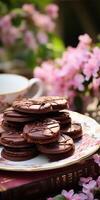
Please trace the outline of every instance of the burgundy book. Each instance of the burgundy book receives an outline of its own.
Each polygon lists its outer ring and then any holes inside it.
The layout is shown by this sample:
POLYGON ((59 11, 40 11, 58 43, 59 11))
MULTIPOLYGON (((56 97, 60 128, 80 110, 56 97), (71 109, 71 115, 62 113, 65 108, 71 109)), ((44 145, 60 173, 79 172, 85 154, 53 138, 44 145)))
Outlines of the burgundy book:
POLYGON ((92 157, 88 159, 81 162, 68 167, 61 168, 53 170, 44 171, 38 172, 20 172, 4 171, 0 171, 0 200, 17 200, 23 198, 21 199, 28 200, 46 200, 46 197, 51 196, 49 195, 55 194, 61 191, 61 189, 65 188, 69 189, 73 187, 75 188, 75 185, 77 185, 80 177, 82 176, 87 177, 85 176, 90 176, 97 177, 100 173, 100 168, 94 163, 92 157))

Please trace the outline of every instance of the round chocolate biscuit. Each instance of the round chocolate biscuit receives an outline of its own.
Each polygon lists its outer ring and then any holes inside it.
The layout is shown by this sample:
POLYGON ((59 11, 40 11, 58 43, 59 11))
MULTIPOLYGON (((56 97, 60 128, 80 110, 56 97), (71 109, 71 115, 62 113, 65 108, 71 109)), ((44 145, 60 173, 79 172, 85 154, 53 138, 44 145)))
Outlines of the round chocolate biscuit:
POLYGON ((62 134, 59 136, 59 137, 58 141, 48 144, 38 144, 37 147, 40 152, 46 154, 54 154, 52 155, 58 154, 56 155, 60 154, 64 154, 70 151, 70 150, 74 149, 75 146, 72 138, 66 135, 62 134))
POLYGON ((47 102, 51 104, 52 110, 53 112, 65 109, 69 108, 68 107, 68 102, 66 97, 64 96, 44 96, 39 98, 43 99, 42 100, 47 102))
POLYGON ((13 148, 3 148, 1 152, 1 156, 6 159, 8 160, 15 161, 24 161, 30 159, 31 159, 37 156, 37 152, 35 148, 20 149, 20 150, 13 148))
POLYGON ((22 122, 24 123, 14 122, 3 120, 2 123, 2 128, 6 131, 15 131, 22 130, 25 124, 26 123, 22 122))
POLYGON ((71 125, 67 127, 67 126, 62 128, 61 130, 61 134, 65 134, 69 136, 73 139, 77 139, 81 138, 83 133, 81 124, 79 123, 71 123, 71 125))
POLYGON ((59 123, 55 120, 51 119, 47 118, 49 119, 46 119, 42 121, 31 123, 30 123, 26 125, 25 126, 23 130, 23 134, 25 138, 28 141, 26 142, 35 143, 41 143, 39 144, 49 143, 53 142, 57 140, 60 132, 60 128, 59 123))
POLYGON ((50 113, 49 112, 47 116, 50 118, 54 119, 60 123, 60 127, 67 126, 65 125, 70 125, 71 123, 71 118, 68 111, 66 110, 61 110, 61 111, 50 113))
POLYGON ((4 111, 4 115, 3 116, 5 121, 14 122, 18 122, 16 123, 20 122, 18 123, 23 122, 27 122, 31 121, 35 119, 35 116, 30 115, 26 113, 21 113, 17 112, 11 107, 9 108, 4 111))
POLYGON ((66 109, 68 107, 67 100, 65 97, 54 97, 45 96, 41 97, 33 99, 25 99, 17 101, 16 100, 13 104, 13 108, 17 111, 28 113, 43 113, 54 112, 59 110, 66 109))
POLYGON ((22 132, 19 132, 15 131, 17 132, 11 131, 8 132, 3 134, 2 135, 0 139, 1 144, 5 147, 14 148, 19 148, 17 149, 23 148, 27 148, 32 146, 32 144, 27 143, 27 140, 26 142, 23 136, 21 133, 22 132))

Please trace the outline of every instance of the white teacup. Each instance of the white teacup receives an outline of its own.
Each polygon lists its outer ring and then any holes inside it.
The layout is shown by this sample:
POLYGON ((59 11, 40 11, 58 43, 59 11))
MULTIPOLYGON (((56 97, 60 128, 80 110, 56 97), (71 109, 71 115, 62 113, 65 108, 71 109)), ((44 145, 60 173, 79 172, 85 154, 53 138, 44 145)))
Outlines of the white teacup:
POLYGON ((37 78, 33 78, 29 80, 26 77, 14 74, 0 74, 0 108, 1 106, 0 110, 2 109, 3 111, 3 107, 7 107, 4 105, 8 104, 10 105, 15 100, 19 98, 23 98, 24 96, 28 96, 32 98, 39 97, 43 94, 43 87, 41 81, 37 78))

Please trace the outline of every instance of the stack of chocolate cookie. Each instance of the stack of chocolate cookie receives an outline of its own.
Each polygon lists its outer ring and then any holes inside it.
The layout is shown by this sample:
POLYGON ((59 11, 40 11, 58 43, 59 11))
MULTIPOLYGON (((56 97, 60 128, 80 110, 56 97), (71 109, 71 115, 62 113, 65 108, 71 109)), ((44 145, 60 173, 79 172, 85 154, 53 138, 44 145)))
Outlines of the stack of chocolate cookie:
POLYGON ((80 124, 72 123, 69 113, 66 109, 68 109, 68 103, 66 97, 45 96, 47 97, 42 97, 35 99, 24 99, 19 101, 15 101, 12 106, 12 107, 4 111, 2 126, 5 131, 1 137, 1 144, 3 145, 2 156, 7 159, 16 161, 22 160, 26 160, 33 157, 37 155, 37 152, 45 154, 52 157, 66 157, 72 154, 75 148, 74 139, 80 138, 82 135, 82 128, 80 124))

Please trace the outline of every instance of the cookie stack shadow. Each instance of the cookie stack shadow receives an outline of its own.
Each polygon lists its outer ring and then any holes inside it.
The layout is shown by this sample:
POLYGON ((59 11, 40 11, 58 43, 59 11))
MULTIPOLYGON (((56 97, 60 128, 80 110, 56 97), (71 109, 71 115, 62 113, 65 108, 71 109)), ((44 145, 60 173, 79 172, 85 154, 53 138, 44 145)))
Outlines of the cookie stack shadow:
POLYGON ((41 153, 46 155, 49 159, 53 160, 57 160, 68 157, 72 155, 75 149, 75 140, 82 138, 82 128, 80 123, 73 123, 68 110, 68 103, 66 97, 46 96, 47 97, 42 97, 35 99, 28 99, 18 100, 13 103, 11 107, 5 110, 2 117, 2 121, 1 126, 2 124, 3 131, 1 135, 0 142, 3 147, 1 154, 3 158, 13 161, 22 161, 30 159, 35 157, 41 153))

